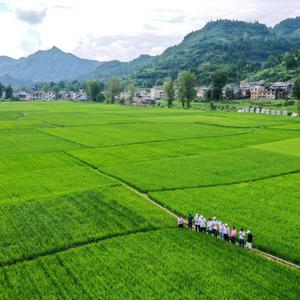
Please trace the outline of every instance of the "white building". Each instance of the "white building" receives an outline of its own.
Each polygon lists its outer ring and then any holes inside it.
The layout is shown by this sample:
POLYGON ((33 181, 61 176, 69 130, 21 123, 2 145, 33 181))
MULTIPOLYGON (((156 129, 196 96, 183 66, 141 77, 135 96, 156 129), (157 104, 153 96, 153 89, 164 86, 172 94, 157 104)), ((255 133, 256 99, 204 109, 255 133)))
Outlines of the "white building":
POLYGON ((151 99, 154 100, 160 100, 165 98, 164 91, 164 90, 163 86, 154 86, 151 90, 151 99))
POLYGON ((208 89, 208 87, 204 86, 200 86, 195 88, 196 90, 196 94, 197 98, 202 98, 202 100, 205 96, 205 94, 208 89))

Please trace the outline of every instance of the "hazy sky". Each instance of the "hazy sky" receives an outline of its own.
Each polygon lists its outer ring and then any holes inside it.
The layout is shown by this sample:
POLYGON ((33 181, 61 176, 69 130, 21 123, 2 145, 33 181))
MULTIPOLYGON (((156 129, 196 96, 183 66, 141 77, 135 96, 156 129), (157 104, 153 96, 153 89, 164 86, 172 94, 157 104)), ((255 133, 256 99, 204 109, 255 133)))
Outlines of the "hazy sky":
POLYGON ((99 60, 109 60, 114 59, 129 60, 145 53, 153 55, 160 54, 164 49, 181 41, 185 34, 191 31, 199 29, 208 21, 222 18, 237 19, 248 21, 259 21, 271 27, 283 19, 300 15, 300 0, 158 0, 110 0, 106 1, 90 0, 0 0, 0 26, 1 30, 0 55, 6 55, 17 58, 30 54, 40 49, 47 49, 55 45, 64 51, 73 53, 81 57, 99 60))

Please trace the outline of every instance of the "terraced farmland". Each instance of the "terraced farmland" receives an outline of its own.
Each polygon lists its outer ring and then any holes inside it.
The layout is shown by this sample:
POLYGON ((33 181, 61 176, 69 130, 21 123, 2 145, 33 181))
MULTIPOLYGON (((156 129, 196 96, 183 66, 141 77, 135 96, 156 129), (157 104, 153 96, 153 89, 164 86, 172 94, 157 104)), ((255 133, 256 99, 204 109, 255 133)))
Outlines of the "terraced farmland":
POLYGON ((137 192, 143 192, 176 214, 201 213, 208 217, 217 216, 229 224, 251 228, 255 236, 255 247, 298 264, 300 260, 300 211, 299 196, 300 168, 299 119, 280 116, 245 115, 181 110, 153 109, 78 103, 28 103, 0 103, 0 299, 76 298, 85 299, 155 298, 194 299, 198 297, 217 299, 257 298, 262 299, 299 299, 300 293, 297 283, 300 279, 299 270, 283 266, 258 255, 211 238, 176 228, 176 220, 137 192))

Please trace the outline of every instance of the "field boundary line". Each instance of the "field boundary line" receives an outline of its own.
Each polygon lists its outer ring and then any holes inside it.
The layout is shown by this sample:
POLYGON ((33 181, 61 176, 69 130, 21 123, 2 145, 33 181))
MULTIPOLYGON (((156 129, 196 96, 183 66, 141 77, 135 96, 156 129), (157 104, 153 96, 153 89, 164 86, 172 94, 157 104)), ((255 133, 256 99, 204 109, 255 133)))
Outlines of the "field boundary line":
MULTIPOLYGON (((64 154, 85 165, 90 168, 94 169, 95 170, 101 174, 105 175, 118 181, 122 186, 126 187, 140 196, 147 200, 153 204, 173 217, 177 219, 178 215, 176 213, 165 207, 149 196, 149 194, 143 192, 138 190, 139 189, 129 183, 126 182, 119 178, 109 174, 95 166, 66 152, 64 152, 64 154)), ((256 253, 270 260, 275 261, 288 267, 300 270, 300 266, 292 262, 288 261, 284 259, 268 253, 254 248, 251 251, 256 253)), ((300 170, 296 171, 293 172, 296 173, 300 172, 300 170)), ((186 226, 187 225, 186 221, 184 221, 186 226)))
POLYGON ((92 146, 80 143, 66 138, 58 136, 54 134, 52 134, 36 128, 32 128, 35 130, 39 132, 40 133, 51 136, 52 137, 65 141, 69 142, 70 143, 74 143, 72 144, 78 145, 85 148, 95 148, 93 147, 92 146))
POLYGON ((169 188, 163 189, 159 189, 147 190, 147 192, 166 192, 182 190, 198 189, 207 188, 211 188, 224 186, 239 185, 237 184, 249 183, 267 180, 269 179, 276 178, 283 176, 291 175, 296 174, 300 172, 300 169, 292 171, 291 171, 273 175, 268 176, 254 179, 250 179, 241 181, 237 181, 225 183, 206 185, 191 186, 183 187, 169 188))
POLYGON ((108 148, 119 147, 135 145, 146 144, 150 144, 168 142, 185 140, 204 139, 216 138, 229 137, 235 136, 244 135, 250 134, 255 132, 257 128, 253 128, 255 129, 250 130, 240 133, 238 133, 223 135, 210 136, 194 137, 179 138, 167 139, 157 140, 147 141, 135 142, 120 144, 107 145, 97 146, 87 146, 85 147, 92 148, 100 148, 98 149, 104 148, 108 148))
POLYGON ((127 236, 131 236, 131 235, 144 233, 157 231, 169 228, 172 228, 167 226, 165 227, 156 227, 142 228, 125 232, 110 234, 100 237, 96 237, 88 239, 89 240, 78 241, 70 244, 57 247, 38 253, 22 257, 8 261, 0 262, 0 268, 9 267, 14 265, 32 261, 36 260, 40 258, 51 256, 68 251, 74 249, 84 247, 89 245, 96 244, 100 242, 116 238, 127 236))

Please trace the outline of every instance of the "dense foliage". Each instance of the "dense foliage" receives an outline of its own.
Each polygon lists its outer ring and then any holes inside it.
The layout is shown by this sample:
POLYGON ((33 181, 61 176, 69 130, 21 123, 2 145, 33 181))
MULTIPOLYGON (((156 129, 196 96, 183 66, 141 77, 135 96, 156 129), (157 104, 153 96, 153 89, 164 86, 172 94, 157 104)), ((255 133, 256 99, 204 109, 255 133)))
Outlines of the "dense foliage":
POLYGON ((211 74, 217 71, 225 71, 228 75, 228 82, 240 81, 257 72, 265 68, 264 63, 268 61, 269 57, 274 54, 276 55, 300 47, 300 40, 293 38, 285 32, 290 32, 290 28, 293 27, 293 32, 299 32, 299 17, 280 24, 273 30, 262 24, 256 23, 249 23, 238 21, 222 20, 208 23, 203 29, 188 34, 180 44, 176 46, 168 48, 165 52, 154 60, 153 63, 137 72, 135 76, 139 83, 150 86, 156 83, 160 83, 167 77, 176 78, 178 73, 183 70, 190 70, 196 73, 198 84, 209 84, 211 81, 211 74))

